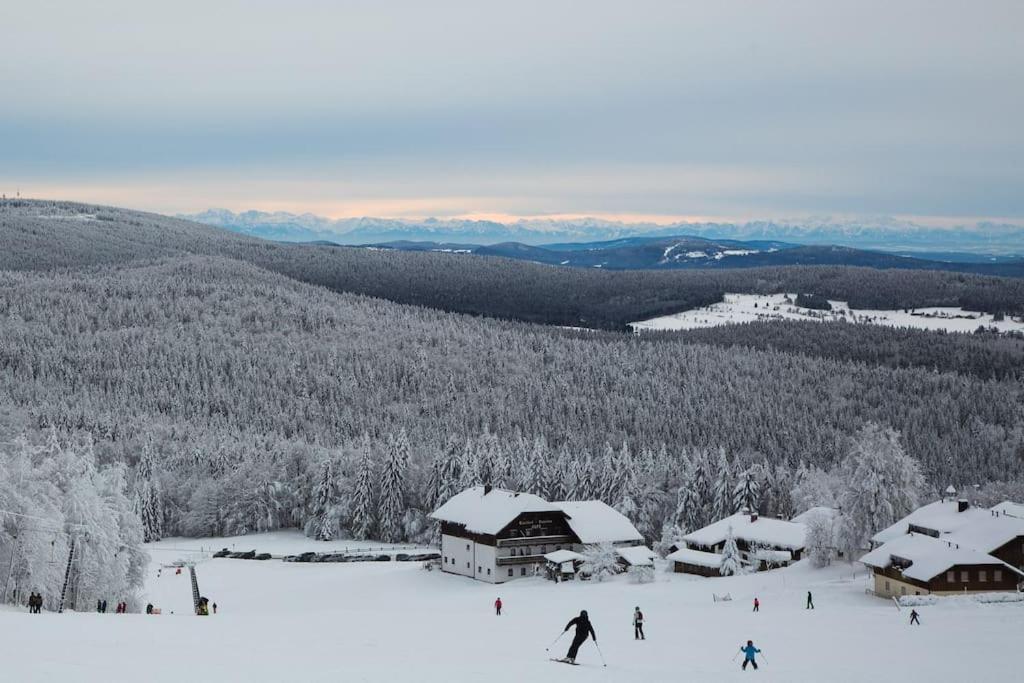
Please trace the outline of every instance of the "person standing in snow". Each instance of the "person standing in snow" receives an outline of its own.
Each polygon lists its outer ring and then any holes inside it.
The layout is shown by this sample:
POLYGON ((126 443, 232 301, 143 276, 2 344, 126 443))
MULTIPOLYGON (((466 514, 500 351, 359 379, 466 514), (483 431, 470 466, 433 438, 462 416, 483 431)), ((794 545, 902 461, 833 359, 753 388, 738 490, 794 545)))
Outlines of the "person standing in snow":
POLYGON ((496 611, 496 615, 499 616, 501 615, 502 604, 503 604, 501 599, 502 598, 498 597, 495 602, 494 605, 496 611))
POLYGON ((759 612, 759 608, 760 604, 759 599, 755 596, 753 603, 753 612, 759 612))
POLYGON ((214 601, 214 603, 212 603, 212 608, 213 614, 216 614, 217 612, 217 605, 214 601))
POLYGON ((920 626, 919 615, 916 610, 912 610, 910 616, 910 624, 912 625, 916 624, 920 626))
POLYGON ((643 629, 643 625, 644 617, 642 612, 638 606, 634 610, 633 621, 635 639, 645 639, 645 635, 643 629))
POLYGON ((813 597, 811 591, 808 591, 807 596, 806 609, 814 609, 813 597))
POLYGON ((562 633, 569 631, 568 630, 575 625, 575 635, 566 656, 562 661, 569 663, 574 663, 580 646, 585 642, 588 636, 592 637, 596 644, 596 635, 590 621, 586 610, 582 610, 579 616, 569 621, 562 633))
POLYGON ((748 664, 752 665, 754 670, 758 670, 758 666, 755 660, 755 654, 762 652, 753 645, 752 641, 748 639, 746 646, 740 648, 740 651, 744 653, 745 657, 741 666, 741 670, 745 670, 748 664))

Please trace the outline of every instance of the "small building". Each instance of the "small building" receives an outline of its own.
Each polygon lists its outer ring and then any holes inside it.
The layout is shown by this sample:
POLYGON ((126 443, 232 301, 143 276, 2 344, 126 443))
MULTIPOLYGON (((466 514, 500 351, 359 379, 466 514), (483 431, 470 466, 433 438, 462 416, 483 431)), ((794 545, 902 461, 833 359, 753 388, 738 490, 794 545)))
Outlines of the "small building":
MULTIPOLYGON (((800 559, 805 546, 806 528, 804 524, 762 516, 755 512, 739 512, 682 537, 686 549, 712 554, 720 554, 731 531, 741 556, 742 561, 749 566, 760 570, 789 564, 800 559)), ((703 565, 690 562, 677 562, 674 566, 675 571, 708 575, 709 561, 706 557, 703 565), (688 571, 695 568, 700 571, 688 571)))
POLYGON ((887 542, 863 556, 860 561, 874 571, 874 593, 884 597, 907 595, 948 594, 1015 590, 1024 577, 1024 572, 991 555, 972 548, 962 546, 950 540, 936 538, 928 534, 911 532, 887 542))
POLYGON ((571 580, 576 578, 581 566, 586 562, 587 557, 574 551, 562 549, 547 553, 544 557, 546 564, 547 578, 557 581, 571 580))
POLYGON ((608 544, 616 546, 632 546, 643 542, 643 537, 626 517, 601 501, 568 501, 551 503, 535 495, 477 485, 454 496, 430 515, 441 524, 442 571, 499 584, 514 579, 538 575, 549 569, 548 554, 562 550, 581 552, 587 545, 608 544))
POLYGON ((717 553, 707 552, 684 547, 677 550, 668 555, 666 559, 672 562, 673 572, 693 574, 703 576, 720 576, 723 556, 717 553))
POLYGON ((626 570, 635 567, 654 567, 654 561, 657 556, 652 550, 642 545, 635 546, 619 547, 615 549, 620 563, 626 570))

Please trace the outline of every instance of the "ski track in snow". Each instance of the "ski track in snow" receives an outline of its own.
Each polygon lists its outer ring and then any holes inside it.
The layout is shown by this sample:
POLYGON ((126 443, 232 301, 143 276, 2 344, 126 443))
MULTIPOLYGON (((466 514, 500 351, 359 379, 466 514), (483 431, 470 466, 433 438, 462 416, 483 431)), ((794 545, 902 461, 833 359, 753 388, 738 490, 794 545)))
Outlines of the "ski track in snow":
MULTIPOLYGON (((740 294, 725 294, 723 302, 666 316, 630 323, 635 330, 683 330, 765 320, 807 320, 825 322, 849 322, 914 328, 937 331, 972 333, 980 326, 997 329, 1002 333, 1013 331, 1024 332, 1024 320, 1008 317, 1002 321, 994 321, 991 315, 949 307, 923 308, 905 312, 901 310, 851 310, 846 302, 830 300, 833 311, 821 311, 799 307, 785 301, 787 294, 762 295, 740 294)), ((789 297, 795 301, 795 293, 789 297)))
MULTIPOLYGON (((568 681, 626 682, 729 681, 841 682, 864 681, 1016 681, 1016 653, 1024 620, 1024 607, 1017 604, 954 604, 920 608, 922 627, 907 626, 909 610, 897 611, 892 602, 865 594, 868 574, 844 564, 817 571, 804 562, 787 569, 740 577, 707 579, 659 572, 653 584, 635 585, 624 576, 604 583, 553 583, 540 579, 519 580, 496 586, 422 569, 413 563, 309 564, 219 559, 197 565, 201 593, 219 604, 217 616, 192 617, 189 572, 157 574, 157 561, 148 573, 146 597, 165 612, 158 616, 79 613, 31 615, 6 608, 0 611, 0 641, 6 645, 5 681, 51 681, 63 677, 78 681, 415 681, 425 683, 476 681, 549 683, 568 681), (580 650, 580 667, 559 666, 548 658, 565 656, 571 633, 544 651, 579 609, 589 610, 608 668, 590 641, 580 650), (758 672, 741 672, 737 648, 749 638, 763 651, 758 672), (637 604, 644 610, 647 641, 634 641, 630 615, 637 604), (816 611, 803 609, 807 589, 813 589, 816 611), (505 602, 502 617, 494 617, 492 604, 497 595, 505 602), (732 602, 712 602, 712 594, 731 593, 732 602), (761 599, 761 612, 750 612, 754 594, 761 599)), ((276 538, 246 537, 246 546, 273 553, 321 549, 321 544, 280 533, 276 538)), ((222 541, 170 539, 153 548, 223 547, 222 541)), ((162 562, 170 562, 175 551, 156 551, 162 562)))

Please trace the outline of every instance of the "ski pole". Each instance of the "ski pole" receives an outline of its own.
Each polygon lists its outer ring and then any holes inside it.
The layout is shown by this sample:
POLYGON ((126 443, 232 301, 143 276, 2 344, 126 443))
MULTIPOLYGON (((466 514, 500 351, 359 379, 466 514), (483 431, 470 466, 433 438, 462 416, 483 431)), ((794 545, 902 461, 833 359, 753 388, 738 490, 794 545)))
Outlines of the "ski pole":
POLYGON ((546 651, 550 651, 550 648, 554 646, 561 638, 565 633, 565 631, 564 631, 553 641, 552 641, 550 645, 545 648, 546 651))
POLYGON ((734 663, 736 659, 742 651, 742 649, 740 649, 734 656, 732 659, 732 660, 734 663))
POLYGON ((607 668, 607 665, 600 648, 596 640, 594 640, 595 647, 597 648, 600 657, 602 661, 603 666, 607 668))

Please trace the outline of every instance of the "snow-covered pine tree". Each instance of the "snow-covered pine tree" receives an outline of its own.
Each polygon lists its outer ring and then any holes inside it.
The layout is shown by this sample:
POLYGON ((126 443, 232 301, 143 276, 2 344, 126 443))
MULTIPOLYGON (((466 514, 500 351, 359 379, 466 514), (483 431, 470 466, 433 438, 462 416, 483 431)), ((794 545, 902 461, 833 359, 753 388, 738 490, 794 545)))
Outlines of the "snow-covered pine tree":
POLYGON ((376 469, 368 436, 364 435, 358 451, 355 488, 353 492, 352 503, 351 530, 356 539, 364 540, 371 537, 376 528, 377 516, 377 507, 376 492, 377 488, 376 469))
POLYGON ((722 561, 720 569, 720 574, 724 576, 732 575, 736 575, 744 573, 744 567, 741 555, 735 540, 731 526, 729 526, 727 535, 722 552, 722 561))
POLYGON ((621 572, 622 568, 614 546, 610 542, 586 546, 582 554, 588 557, 581 570, 586 572, 599 581, 603 580, 621 572))
POLYGON ((333 457, 327 457, 322 462, 316 484, 313 500, 313 507, 312 514, 305 527, 306 535, 319 540, 328 541, 339 537, 342 516, 340 488, 337 473, 337 465, 333 457))
POLYGON ((403 446, 401 435, 389 439, 381 480, 379 511, 379 527, 381 540, 392 543, 401 541, 403 536, 403 516, 406 506, 405 479, 408 461, 407 447, 403 446))
POLYGON ((760 495, 760 483, 758 477, 757 466, 751 466, 741 473, 735 486, 733 492, 733 511, 744 510, 755 512, 758 510, 760 495))
POLYGON ((155 449, 151 435, 147 436, 136 472, 135 485, 132 500, 134 509, 142 524, 144 542, 158 541, 162 538, 164 519, 164 509, 161 490, 154 471, 155 461, 155 449))
POLYGON ((905 453, 899 442, 899 435, 893 430, 869 423, 859 431, 853 440, 850 451, 843 462, 840 474, 844 488, 840 497, 842 516, 842 544, 849 557, 854 558, 867 547, 870 537, 878 531, 891 525, 917 507, 920 494, 925 485, 925 479, 916 460, 905 453))
POLYGON ((682 526, 691 530, 695 530, 703 527, 713 521, 714 509, 713 487, 711 473, 711 454, 705 451, 696 453, 693 460, 693 473, 689 485, 692 490, 687 495, 686 517, 680 518, 682 526))
POLYGON ((713 500, 714 518, 721 519, 729 516, 735 512, 733 493, 734 487, 732 467, 724 450, 720 450, 718 458, 713 491, 713 500))

